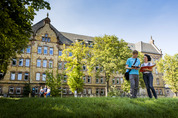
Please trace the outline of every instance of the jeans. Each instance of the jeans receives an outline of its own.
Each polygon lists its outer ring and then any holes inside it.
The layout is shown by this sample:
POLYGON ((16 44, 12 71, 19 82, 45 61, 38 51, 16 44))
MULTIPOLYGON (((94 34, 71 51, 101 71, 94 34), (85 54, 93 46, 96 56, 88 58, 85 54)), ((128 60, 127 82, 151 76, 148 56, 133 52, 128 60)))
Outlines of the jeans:
POLYGON ((47 92, 46 97, 50 96, 50 93, 48 93, 47 92))
POLYGON ((135 74, 130 74, 129 77, 131 87, 130 91, 131 97, 136 98, 137 96, 138 89, 139 85, 139 75, 135 74))
POLYGON ((152 97, 152 96, 151 92, 152 91, 153 94, 156 99, 157 99, 157 95, 153 86, 153 77, 152 73, 145 73, 144 75, 143 73, 143 77, 147 90, 148 95, 151 99, 152 97), (150 88, 151 90, 150 92, 150 88))

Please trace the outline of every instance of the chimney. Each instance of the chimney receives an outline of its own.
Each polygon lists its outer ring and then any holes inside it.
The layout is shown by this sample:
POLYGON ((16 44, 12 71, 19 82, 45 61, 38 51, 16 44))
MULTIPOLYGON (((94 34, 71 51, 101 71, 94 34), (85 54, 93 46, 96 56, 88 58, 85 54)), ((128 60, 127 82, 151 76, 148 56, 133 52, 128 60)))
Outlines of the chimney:
POLYGON ((151 35, 150 44, 154 44, 154 39, 153 41, 152 37, 151 35))

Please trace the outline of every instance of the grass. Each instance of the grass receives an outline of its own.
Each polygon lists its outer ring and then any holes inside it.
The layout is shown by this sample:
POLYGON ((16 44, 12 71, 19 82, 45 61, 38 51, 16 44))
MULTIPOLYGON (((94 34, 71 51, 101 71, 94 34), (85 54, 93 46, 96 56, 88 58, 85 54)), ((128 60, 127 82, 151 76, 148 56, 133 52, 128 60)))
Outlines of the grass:
POLYGON ((178 99, 176 98, 159 98, 158 100, 154 99, 144 98, 131 99, 127 98, 95 97, 91 98, 55 98, 52 97, 50 98, 0 98, 0 117, 3 118, 17 118, 15 117, 22 118, 44 118, 48 117, 53 118, 65 117, 86 118, 178 118, 178 99))

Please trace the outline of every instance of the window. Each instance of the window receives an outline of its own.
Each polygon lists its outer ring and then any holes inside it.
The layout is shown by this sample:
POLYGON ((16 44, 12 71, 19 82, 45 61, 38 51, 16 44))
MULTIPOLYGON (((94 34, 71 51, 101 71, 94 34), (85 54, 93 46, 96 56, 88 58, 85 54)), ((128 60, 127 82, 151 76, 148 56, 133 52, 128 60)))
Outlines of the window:
POLYGON ((30 53, 31 51, 31 46, 28 46, 27 50, 26 48, 26 53, 30 53))
POLYGON ((67 67, 66 66, 67 62, 64 62, 64 68, 66 71, 67 67))
POLYGON ((50 55, 53 55, 53 48, 50 48, 50 55))
POLYGON ((86 71, 86 67, 87 66, 83 65, 83 71, 86 71))
POLYGON ((104 83, 103 77, 102 76, 100 81, 102 82, 100 83, 104 83))
POLYGON ((46 35, 42 37, 42 41, 49 42, 50 42, 50 37, 48 37, 48 34, 44 34, 46 35))
POLYGON ((72 52, 69 52, 69 56, 72 56, 72 52))
POLYGON ((160 95, 164 94, 162 93, 162 89, 159 90, 160 95))
POLYGON ((53 68, 53 61, 49 61, 49 68, 53 68))
POLYGON ((62 50, 59 50, 59 56, 62 56, 62 50))
POLYGON ((41 60, 39 58, 37 61, 37 67, 41 67, 41 60))
POLYGON ((26 59, 26 63, 25 66, 28 67, 29 67, 30 63, 30 59, 26 59))
POLYGON ((72 92, 69 88, 69 94, 72 94, 72 92))
POLYGON ((47 60, 43 60, 43 67, 46 68, 47 66, 47 60))
POLYGON ((50 42, 50 38, 48 36, 48 42, 50 42))
POLYGON ((96 95, 99 95, 99 89, 96 89, 96 95))
POLYGON ((103 72, 103 67, 100 67, 100 72, 103 72))
POLYGON ((24 49, 22 49, 21 52, 24 53, 24 49))
POLYGON ((92 77, 88 76, 88 83, 91 83, 91 78, 92 77))
POLYGON ((44 54, 47 54, 48 50, 48 47, 44 47, 44 54))
POLYGON ((117 78, 117 84, 119 84, 119 78, 117 78))
POLYGON ((21 94, 21 89, 22 88, 18 87, 16 89, 16 94, 21 94))
POLYGON ((42 47, 38 47, 38 54, 41 54, 42 52, 42 47))
POLYGON ((115 79, 116 78, 112 79, 112 84, 115 84, 115 79))
POLYGON ((158 77, 156 80, 157 85, 159 85, 160 84, 159 79, 158 77))
POLYGON ((19 66, 23 66, 23 59, 19 59, 19 66))
POLYGON ((18 80, 22 80, 22 73, 18 73, 18 80))
POLYGON ((83 78, 84 83, 86 83, 86 77, 84 75, 83 78))
POLYGON ((89 47, 93 47, 93 42, 92 41, 88 41, 88 45, 89 47))
POLYGON ((9 90, 9 94, 14 94, 14 87, 10 87, 9 90))
POLYGON ((64 75, 64 82, 67 82, 67 75, 64 75))
POLYGON ((92 90, 90 89, 88 89, 88 94, 92 94, 92 90))
POLYGON ((62 69, 62 62, 59 62, 58 65, 58 69, 62 69))
POLYGON ((38 94, 38 87, 35 87, 35 94, 38 94))
POLYGON ((42 78, 43 81, 46 81, 46 75, 47 74, 43 73, 42 78))
POLYGON ((83 89, 83 94, 86 94, 86 89, 83 89))
POLYGON ((17 61, 18 60, 14 59, 12 61, 12 66, 16 66, 17 61))
POLYGON ((24 78, 24 80, 28 80, 29 76, 29 73, 25 73, 24 78))
POLYGON ((121 84, 123 83, 123 78, 120 78, 121 84))
POLYGON ((15 73, 13 71, 11 74, 11 80, 15 80, 15 73))
POLYGON ((40 73, 36 73, 36 80, 39 81, 40 79, 40 73))
POLYGON ((97 77, 96 79, 96 83, 99 83, 99 79, 97 77))
POLYGON ((45 37, 48 37, 48 34, 46 32, 45 37))
POLYGON ((63 94, 67 94, 67 89, 65 87, 63 90, 63 94))
POLYGON ((155 68, 155 73, 158 74, 157 68, 155 68))
POLYGON ((158 89, 156 89, 157 96, 159 94, 158 89))
POLYGON ((95 68, 96 72, 99 68, 97 65, 95 68))
POLYGON ((99 94, 104 95, 104 89, 101 89, 101 93, 99 94))
POLYGON ((42 41, 45 41, 45 39, 46 38, 42 37, 42 41))

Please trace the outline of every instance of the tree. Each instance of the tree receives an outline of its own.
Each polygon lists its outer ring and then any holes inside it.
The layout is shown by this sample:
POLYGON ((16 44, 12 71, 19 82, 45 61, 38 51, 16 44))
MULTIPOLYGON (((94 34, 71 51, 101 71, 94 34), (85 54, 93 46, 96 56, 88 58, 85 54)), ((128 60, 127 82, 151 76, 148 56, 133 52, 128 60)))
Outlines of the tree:
POLYGON ((165 82, 174 93, 178 96, 178 54, 173 55, 175 56, 171 56, 167 54, 164 57, 164 59, 162 59, 159 61, 157 61, 158 71, 164 74, 163 79, 165 82))
POLYGON ((76 92, 78 92, 74 94, 76 95, 78 93, 83 91, 84 82, 82 78, 84 76, 83 71, 83 66, 86 65, 87 61, 86 62, 87 56, 88 51, 89 53, 89 47, 84 44, 84 42, 78 42, 74 43, 66 49, 65 47, 66 47, 64 44, 64 49, 62 53, 62 54, 63 55, 58 57, 61 58, 62 61, 66 61, 68 63, 65 65, 67 69, 66 68, 66 73, 68 77, 67 83, 69 86, 69 87, 73 93, 76 92))
MULTIPOLYGON (((125 78, 125 80, 121 86, 122 90, 126 92, 127 93, 131 92, 130 91, 130 81, 127 81, 125 78)), ((145 88, 145 84, 143 79, 143 75, 142 72, 139 72, 139 88, 145 88)), ((143 59, 144 57, 144 55, 140 52, 138 53, 138 57, 140 60, 141 65, 144 61, 143 59)))
POLYGON ((94 40, 94 45, 90 53, 91 58, 89 59, 88 60, 88 66, 89 72, 90 74, 94 74, 97 76, 99 75, 101 70, 102 70, 105 76, 106 86, 106 97, 109 91, 109 81, 112 76, 113 78, 114 73, 118 72, 123 74, 125 71, 125 65, 127 58, 129 58, 131 55, 130 51, 127 45, 129 45, 122 39, 120 40, 115 36, 104 35, 103 37, 95 37, 94 40), (96 73, 93 73, 93 71, 96 66, 98 66, 100 69, 97 70, 96 73))
POLYGON ((52 72, 46 71, 46 85, 50 87, 51 89, 51 95, 54 96, 59 96, 60 92, 61 91, 63 90, 59 90, 61 86, 61 81, 63 77, 63 74, 59 74, 57 70, 57 73, 55 77, 53 74, 53 70, 52 72))
POLYGON ((0 72, 1 74, 0 79, 1 79, 5 76, 10 60, 15 57, 17 53, 20 54, 22 50, 22 49, 26 48, 29 41, 29 39, 32 33, 32 31, 31 27, 33 19, 34 19, 35 11, 37 11, 45 8, 50 9, 49 3, 43 0, 1 0, 0 3, 0 9, 1 7, 0 14, 0 40, 1 44, 0 49, 0 72))

